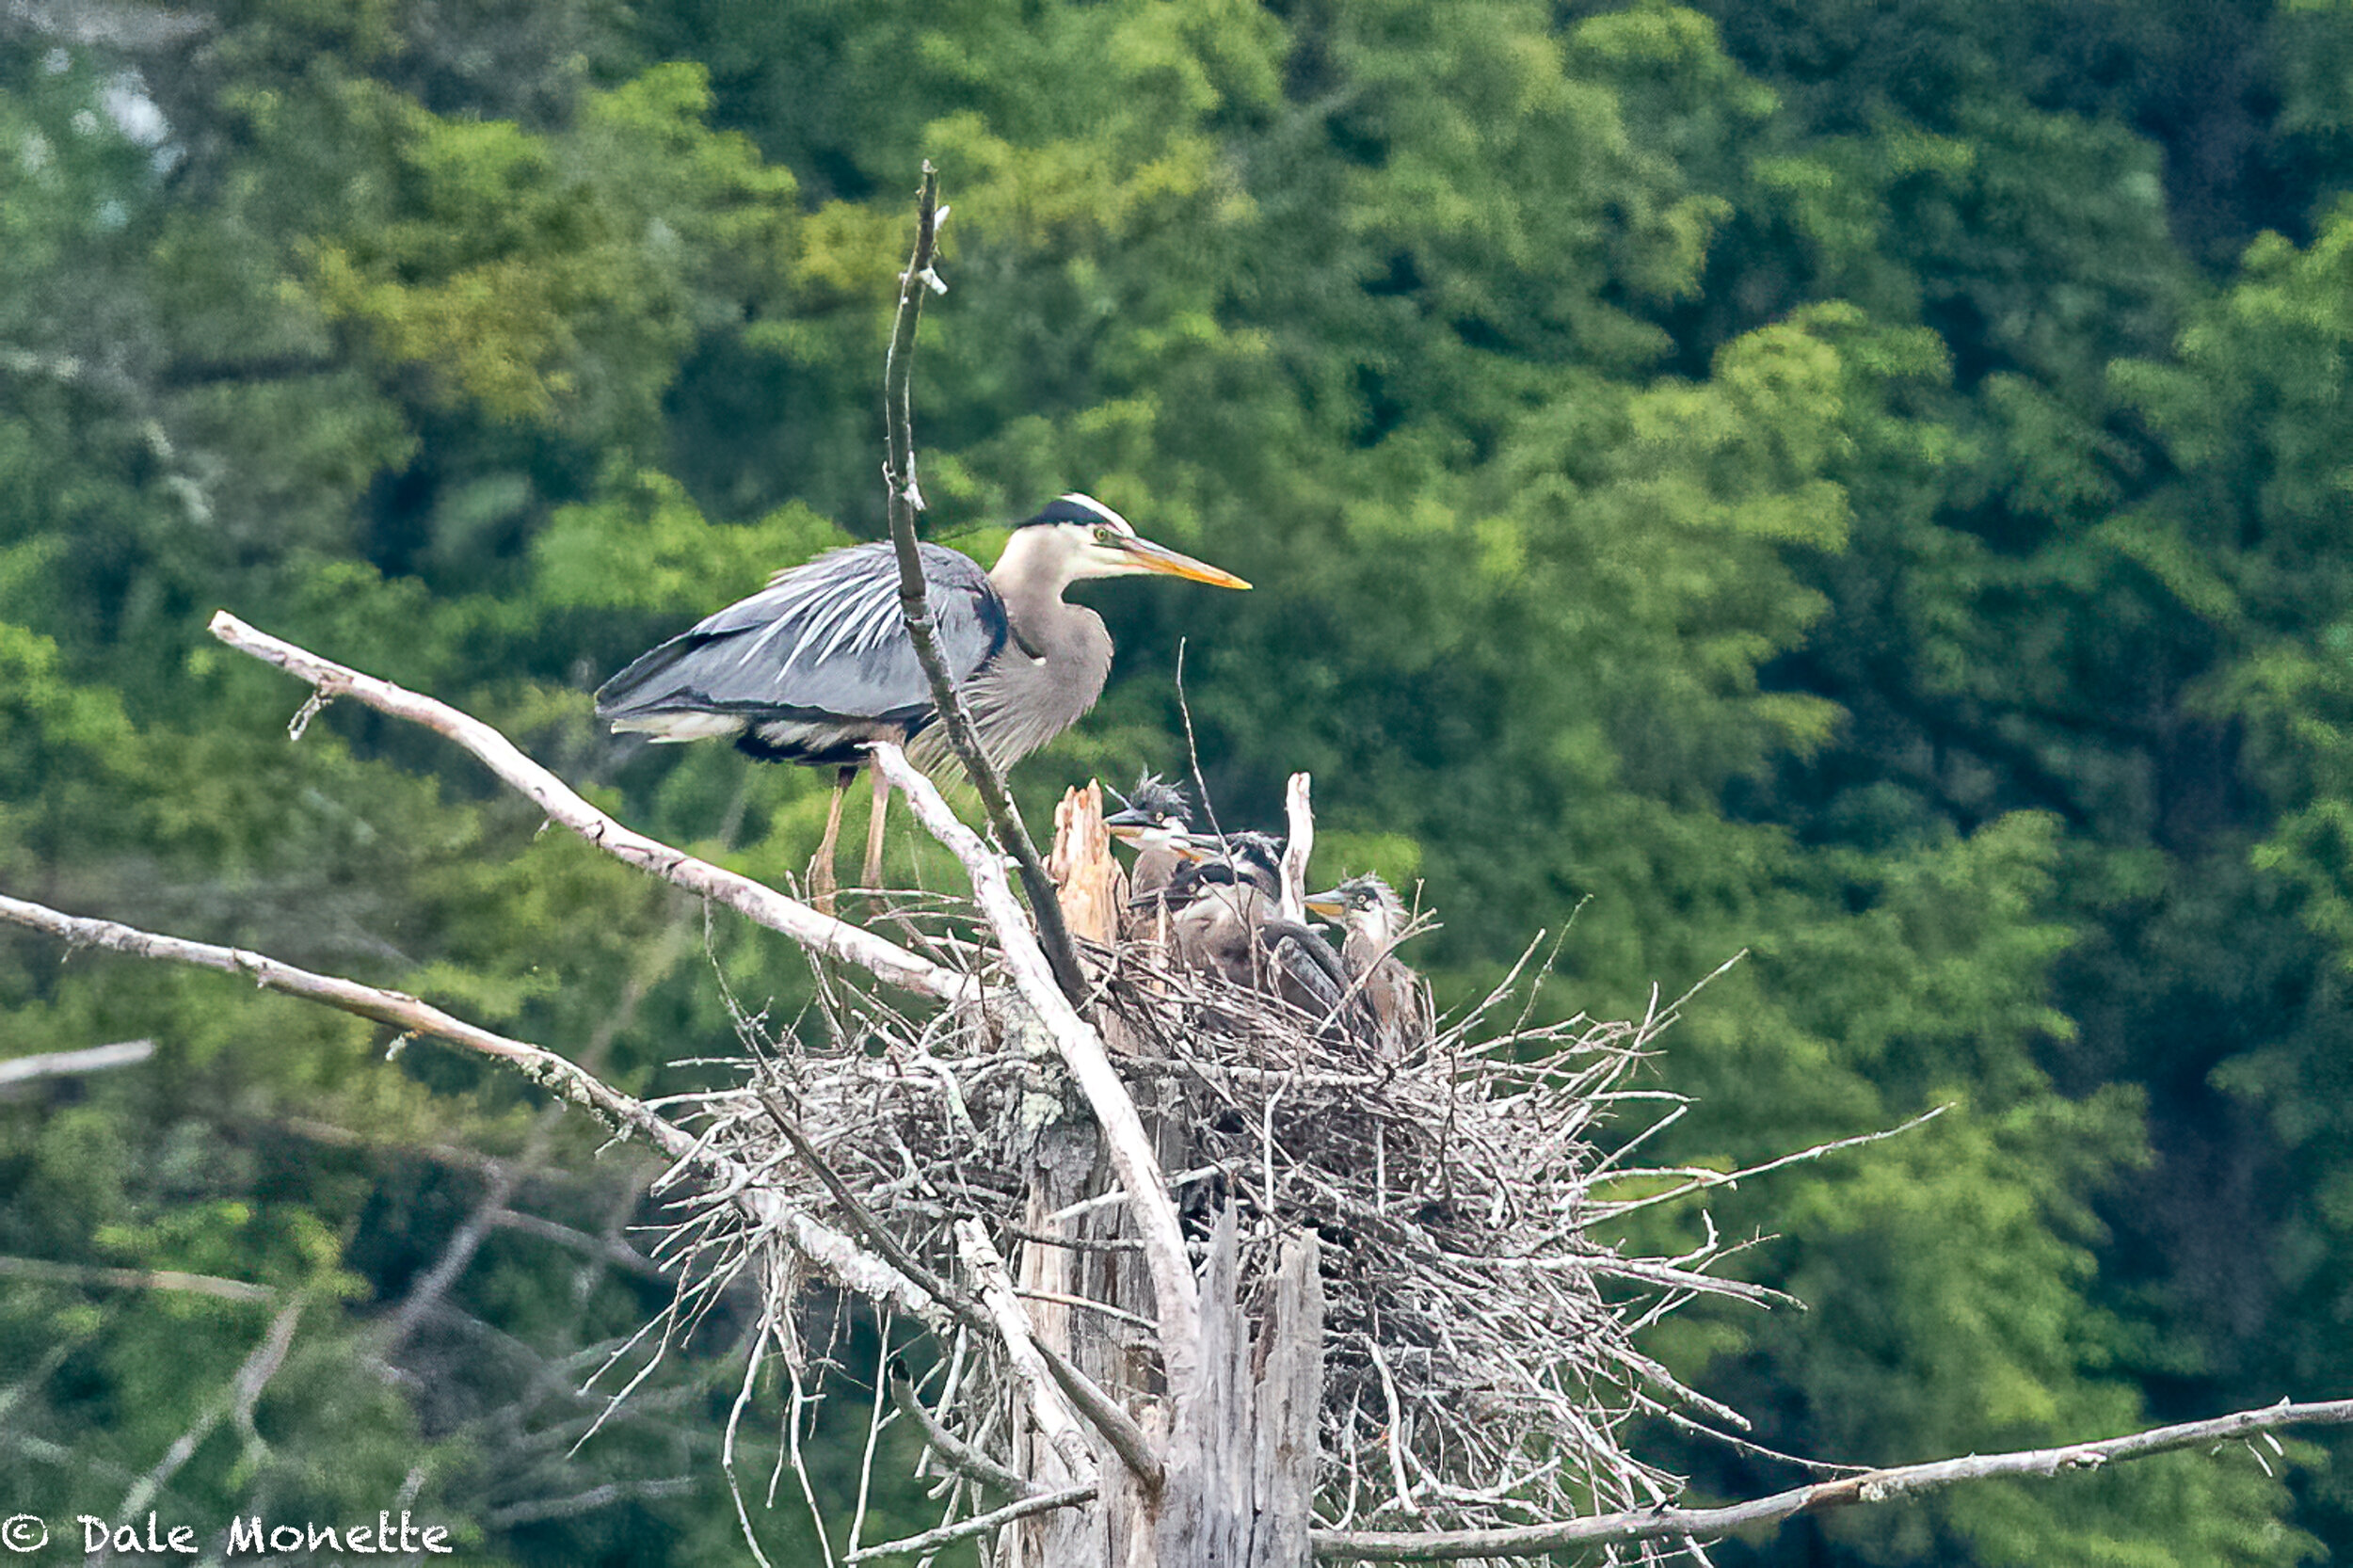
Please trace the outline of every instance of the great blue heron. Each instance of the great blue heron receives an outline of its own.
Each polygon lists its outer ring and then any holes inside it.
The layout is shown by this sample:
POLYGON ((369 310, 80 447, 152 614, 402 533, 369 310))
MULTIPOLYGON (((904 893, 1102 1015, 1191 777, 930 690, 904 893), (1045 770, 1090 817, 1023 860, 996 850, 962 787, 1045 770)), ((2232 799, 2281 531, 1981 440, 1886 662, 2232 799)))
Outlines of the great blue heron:
POLYGON ((1385 879, 1369 873, 1347 879, 1330 891, 1308 896, 1305 901, 1307 911, 1340 922, 1345 933, 1341 952, 1352 984, 1366 999, 1373 1016, 1375 1044, 1384 1056, 1393 1059, 1431 1039, 1435 1016, 1426 984, 1392 952, 1405 931, 1406 920, 1402 904, 1385 879))
POLYGON ((1274 995, 1295 1009, 1346 1033, 1362 1035, 1370 1025, 1368 1012, 1351 1001, 1345 961, 1314 931, 1280 915, 1281 844, 1269 835, 1239 831, 1219 840, 1194 839, 1191 845, 1202 857, 1177 867, 1162 893, 1168 909, 1168 948, 1179 966, 1221 976, 1231 984, 1274 995))
POLYGON ((1162 894, 1180 867, 1203 857, 1189 831, 1190 801, 1183 788, 1146 772, 1125 799, 1122 809, 1104 818, 1104 825, 1112 836, 1135 848, 1138 854, 1129 875, 1130 904, 1126 935, 1146 933, 1164 937, 1165 904, 1162 894))
MULTIPOLYGON (((919 764, 935 769, 950 757, 926 679, 904 625, 893 546, 880 541, 830 551, 776 575, 766 588, 718 612, 639 658, 598 690, 597 712, 616 731, 643 732, 661 742, 728 737, 754 759, 839 769, 813 883, 830 898, 833 856, 844 795, 869 743, 905 744, 919 764)), ((1156 572, 1241 590, 1251 585, 1238 577, 1141 537, 1118 513, 1086 495, 1061 496, 1015 531, 992 570, 941 545, 918 546, 939 645, 968 705, 984 751, 1000 771, 1074 724, 1097 700, 1108 676, 1113 646, 1100 616, 1060 597, 1076 581, 1156 572)), ((865 863, 869 886, 878 880, 883 812, 879 779, 865 863)))

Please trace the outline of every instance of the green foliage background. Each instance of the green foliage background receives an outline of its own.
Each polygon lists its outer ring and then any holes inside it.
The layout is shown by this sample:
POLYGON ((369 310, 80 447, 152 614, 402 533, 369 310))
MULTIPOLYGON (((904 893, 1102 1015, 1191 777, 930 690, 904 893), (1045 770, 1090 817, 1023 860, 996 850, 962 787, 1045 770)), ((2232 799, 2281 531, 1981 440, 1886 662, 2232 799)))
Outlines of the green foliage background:
MULTIPOLYGON (((648 752, 594 733, 585 691, 637 650, 821 546, 880 528, 878 364, 916 164, 936 159, 954 210, 917 377, 932 523, 968 544, 1073 486, 1261 585, 1248 597, 1121 585, 1097 592, 1123 662, 1097 715, 1023 769, 1033 811, 1067 780, 1178 763, 1176 650, 1224 819, 1271 818, 1288 771, 1315 772, 1326 868, 1419 879, 1446 925, 1421 951, 1454 1001, 1565 920, 1558 1005, 1622 1011, 1750 952, 1692 1010, 1659 1074, 1700 1100, 1666 1152, 1721 1165, 1957 1107, 1919 1133, 1756 1183, 1718 1208, 1722 1225, 1777 1233, 1742 1264, 1812 1310, 1693 1313, 1655 1343, 1779 1449, 1872 1463, 2035 1444, 2353 1387, 2353 20, 2343 0, 1533 4, 1531 0, 934 2, 231 0, 200 12, 16 8, 0 24, 0 886, 14 893, 409 988, 656 1093, 736 1048, 712 968, 782 1020, 808 993, 798 956, 570 844, 429 738, 335 710, 289 746, 293 687, 202 636, 214 607, 480 712, 634 823, 772 879, 806 863, 823 819, 821 781, 708 747, 648 752)), ((0 1504, 61 1518, 136 1498, 195 1521, 422 1510, 486 1562, 738 1561, 715 1456, 744 1325, 714 1320, 619 1422, 585 1444, 581 1379, 663 1299, 657 1282, 590 1259, 647 1173, 495 1072, 246 987, 0 936, 0 1048, 9 1055, 152 1037, 148 1064, 0 1094, 0 1258, 211 1273, 270 1287, 280 1305, 0 1274, 0 1504), (237 1371, 296 1306, 284 1364, 241 1406, 237 1371), (571 1227, 475 1226, 501 1207, 571 1227)), ((2276 1478, 2240 1450, 1814 1523, 1720 1553, 1723 1562, 2282 1564, 2353 1551, 2352 1449, 2306 1442, 2276 1478)), ((1789 1483, 1789 1471, 1656 1435, 1716 1499, 1789 1483)), ((790 1496, 760 1526, 785 1562, 814 1552, 790 1496)), ((765 1481, 782 1391, 766 1387, 744 1467, 765 1481)), ((824 1454, 843 1487, 863 1412, 843 1408, 824 1454)))

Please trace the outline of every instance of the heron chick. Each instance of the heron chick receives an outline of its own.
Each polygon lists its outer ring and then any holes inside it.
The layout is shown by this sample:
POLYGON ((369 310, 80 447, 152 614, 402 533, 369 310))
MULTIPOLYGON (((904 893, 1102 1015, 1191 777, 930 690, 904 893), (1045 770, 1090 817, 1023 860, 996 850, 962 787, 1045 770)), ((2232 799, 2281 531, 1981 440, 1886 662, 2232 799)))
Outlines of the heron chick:
POLYGON ((1282 917, 1280 905, 1282 844, 1270 835, 1245 830, 1217 840, 1193 838, 1187 844, 1196 857, 1178 867, 1160 896, 1166 902, 1169 953, 1180 967, 1218 975, 1234 986, 1271 995, 1342 1036, 1369 1040, 1370 1012, 1352 993, 1344 959, 1314 930, 1282 917))
POLYGON ((1392 952, 1406 931, 1406 914, 1401 899, 1382 877, 1369 873, 1348 879, 1329 891, 1307 896, 1304 903, 1310 913, 1339 921, 1345 934, 1340 953, 1352 984, 1369 1003, 1374 1021, 1374 1040, 1382 1056, 1393 1060, 1432 1038, 1435 1014, 1426 983, 1392 952))
POLYGON ((1162 780, 1158 775, 1145 773, 1124 798, 1121 809, 1103 818, 1109 834, 1138 851, 1129 877, 1129 905, 1122 935, 1165 936, 1165 890, 1180 867, 1205 858, 1209 848, 1198 847, 1189 830, 1191 810, 1189 796, 1180 785, 1162 780))
MULTIPOLYGON (((712 615, 636 660, 597 691, 597 713, 617 732, 640 732, 665 743, 725 737, 756 760, 837 768, 836 787, 811 882, 830 904, 833 855, 845 792, 871 743, 899 743, 926 770, 936 770, 952 756, 900 606, 898 561, 888 540, 835 549, 776 575, 766 588, 712 615)), ((1090 496, 1065 493, 1015 530, 993 569, 941 545, 917 546, 939 648, 971 713, 983 752, 1000 772, 1075 723, 1097 699, 1109 675, 1113 644, 1099 616, 1061 597, 1072 583, 1153 572, 1241 590, 1251 584, 1230 573, 1141 537, 1121 515, 1090 496)), ((869 887, 879 881, 884 789, 878 775, 864 872, 869 887)))

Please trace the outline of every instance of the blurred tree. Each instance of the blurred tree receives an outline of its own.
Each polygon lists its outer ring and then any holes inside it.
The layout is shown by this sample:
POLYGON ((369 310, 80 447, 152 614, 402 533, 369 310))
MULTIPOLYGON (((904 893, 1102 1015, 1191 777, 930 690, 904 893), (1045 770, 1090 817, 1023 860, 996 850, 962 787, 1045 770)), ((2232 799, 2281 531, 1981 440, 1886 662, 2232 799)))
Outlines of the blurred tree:
MULTIPOLYGON (((1447 922, 1427 952, 1458 1000, 1571 913, 1557 1004, 1605 1010, 1753 953, 1703 999, 1663 1072, 1704 1097, 1675 1152, 1715 1163, 1960 1106, 1910 1140, 1783 1176, 1726 1212, 1785 1236, 1751 1257, 1814 1315, 1696 1322, 1662 1347, 1786 1448, 1883 1461, 2079 1434, 2341 1384, 2347 1129, 2330 1119, 2344 1028, 2345 529, 2340 525, 2345 216, 2333 213, 2353 21, 2333 5, 1669 8, 1343 0, 1032 6, 241 4, 96 39, 25 12, 0 27, 0 868, 36 897, 402 984, 551 1045, 600 1050, 625 1085, 683 1087, 733 1036, 694 939, 701 916, 562 843, 424 741, 335 711, 288 748, 282 687, 199 646, 215 604, 476 710, 648 824, 771 879, 798 872, 823 818, 815 783, 709 747, 632 751, 592 735, 584 692, 632 652, 829 541, 879 529, 877 370, 903 184, 924 154, 947 174, 951 294, 927 323, 917 398, 934 520, 966 544, 1074 484, 1262 584, 1228 604, 1107 587, 1123 669, 1098 715, 1028 766, 1022 793, 1179 762, 1176 646, 1222 818, 1269 819, 1286 772, 1315 770, 1328 867, 1420 880, 1447 922)), ((307 1304, 250 1432, 225 1416, 170 1485, 222 1510, 260 1483, 327 1502, 420 1488, 501 1558, 733 1557, 710 1491, 534 1521, 529 1508, 703 1454, 697 1358, 648 1419, 553 1469, 579 1409, 518 1388, 634 1324, 654 1285, 495 1226, 402 1346, 374 1341, 476 1215, 520 1204, 602 1235, 626 1190, 506 1085, 423 1047, 380 1064, 365 1030, 0 947, 10 1051, 154 1036, 153 1064, 0 1105, 0 1255, 223 1274, 307 1304), (483 1149, 537 1174, 512 1192, 430 1149, 483 1149)), ((0 1367, 35 1414, 0 1460, 26 1486, 88 1455, 74 1505, 111 1510, 255 1352, 279 1307, 42 1284, 0 1303, 0 1367)), ((2353 1541, 2342 1491, 2288 1492, 2240 1464, 1962 1498, 1758 1551, 1770 1560, 2281 1562, 2353 1541)), ((808 983, 777 945, 721 922, 707 944, 740 996, 791 1017, 808 983)), ((1782 1473, 1694 1451, 1726 1493, 1782 1473)))

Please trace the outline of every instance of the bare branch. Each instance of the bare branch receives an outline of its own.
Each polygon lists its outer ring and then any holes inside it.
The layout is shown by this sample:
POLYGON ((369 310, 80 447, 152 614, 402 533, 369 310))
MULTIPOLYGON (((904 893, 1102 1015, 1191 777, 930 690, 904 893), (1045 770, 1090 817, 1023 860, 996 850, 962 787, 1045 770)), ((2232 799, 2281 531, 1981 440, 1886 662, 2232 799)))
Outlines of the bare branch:
POLYGON ((1114 1172, 1128 1195, 1129 1211, 1144 1241, 1156 1299, 1161 1356, 1171 1396, 1180 1406, 1197 1387, 1200 1334, 1198 1294, 1176 1209, 1149 1137, 1121 1076, 1112 1065, 1100 1037, 1055 984, 1031 929, 1012 896, 1000 861, 951 812, 934 786, 893 746, 879 744, 870 749, 871 761, 903 792, 920 821, 965 865, 979 904, 995 930, 1016 987, 1045 1027, 1102 1129, 1114 1172))
POLYGON ((857 1495, 845 1543, 848 1551, 854 1553, 860 1544, 869 1509, 876 1452, 888 1408, 888 1387, 893 1356, 890 1344, 892 1323, 886 1315, 878 1324, 877 1358, 865 1444, 859 1465, 857 1495))
MULTIPOLYGON (((941 1281, 904 1248, 844 1183, 773 1095, 762 1093, 758 1096, 773 1121, 812 1174, 816 1176, 882 1255, 964 1320, 984 1330, 995 1326, 986 1309, 941 1281)), ((1114 1400, 1046 1342, 1033 1342, 1032 1347, 1080 1415, 1096 1429, 1148 1489, 1158 1489, 1162 1469, 1141 1428, 1114 1400)))
POLYGON ((501 1529, 552 1519, 572 1517, 624 1501, 682 1495, 691 1492, 697 1483, 691 1476, 649 1480, 606 1483, 567 1497, 536 1499, 492 1511, 483 1518, 488 1528, 501 1529))
POLYGON ((887 983, 956 1003, 977 1000, 975 983, 861 928, 832 918, 738 873, 723 869, 623 826, 592 806, 488 725, 438 701, 348 668, 259 632, 222 610, 212 620, 209 631, 220 641, 309 682, 321 701, 347 696, 378 712, 423 726, 462 746, 556 822, 609 854, 796 940, 812 951, 862 966, 887 983))
POLYGON ((1019 1498, 1036 1496, 1033 1484, 952 1433, 924 1407, 904 1368, 894 1363, 887 1373, 889 1394, 900 1410, 919 1430, 928 1445, 953 1472, 1019 1498))
POLYGON ((1589 1546, 1662 1539, 1709 1540, 1741 1528, 1775 1524, 1798 1514, 1888 1501, 1969 1482, 2006 1477, 2052 1476, 2292 1426, 2353 1424, 2353 1400, 2298 1404, 2287 1403, 2083 1444, 1992 1455, 1978 1455, 1881 1470, 1808 1485, 1741 1503, 1712 1509, 1648 1509, 1509 1528, 1437 1532, 1315 1531, 1314 1555, 1321 1561, 1436 1561, 1481 1558, 1529 1557, 1589 1546))
POLYGON ((917 480, 911 422, 911 371, 917 328, 925 293, 939 286, 934 267, 938 211, 936 169, 926 159, 919 193, 917 236, 908 266, 903 276, 885 376, 888 509, 899 573, 902 617, 928 680, 943 733, 977 791, 999 843, 1016 858, 1035 920, 1039 941, 1057 985, 1073 1003, 1085 998, 1087 987, 1050 876, 995 766, 988 759, 936 638, 915 533, 915 520, 923 504, 917 480))
POLYGON ((112 921, 70 916, 39 904, 0 895, 0 919, 66 940, 72 947, 101 947, 137 957, 182 963, 242 976, 264 988, 321 1002, 408 1032, 428 1034, 507 1063, 552 1092, 599 1111, 616 1125, 654 1134, 666 1149, 675 1139, 679 1152, 693 1141, 632 1099, 615 1091, 553 1052, 483 1030, 408 995, 307 971, 249 951, 216 946, 150 933, 112 921))
POLYGON ((914 1256, 892 1232, 876 1218, 824 1159, 775 1095, 762 1092, 758 1096, 764 1110, 804 1164, 836 1200, 870 1243, 893 1267, 960 1319, 980 1328, 988 1326, 985 1312, 914 1256))
POLYGON ((1705 1191, 1737 1188, 1741 1181, 1830 1154, 1891 1139, 1932 1121, 1951 1108, 1950 1102, 1936 1106, 1898 1126, 1817 1144, 1758 1164, 1725 1173, 1692 1167, 1654 1169, 1640 1173, 1645 1177, 1682 1176, 1688 1179, 1671 1188, 1641 1198, 1620 1201, 1595 1200, 1595 1217, 1615 1220, 1628 1213, 1705 1191))
POLYGON ((450 1237, 433 1265, 423 1273, 377 1332, 376 1354, 388 1360, 403 1347, 465 1272, 513 1192, 520 1176, 509 1166, 489 1176, 485 1193, 476 1201, 471 1213, 450 1237))
POLYGON ((1092 1501, 1098 1490, 1094 1482, 1084 1482, 1023 1498, 991 1512, 915 1536, 865 1547, 842 1559, 845 1565, 897 1556, 910 1556, 993 1531, 1026 1517, 1092 1501))
MULTIPOLYGON (((872 1213, 824 1158, 774 1096, 763 1092, 758 1096, 770 1117, 809 1170, 824 1184, 883 1256, 938 1299, 941 1304, 976 1327, 990 1329, 993 1320, 983 1306, 940 1280, 906 1249, 872 1213)), ((1050 1346, 1037 1341, 1032 1347, 1081 1416, 1099 1432, 1148 1489, 1158 1489, 1162 1469, 1141 1428, 1110 1396, 1050 1346)))
POLYGON ((138 1039, 72 1050, 34 1054, 0 1062, 0 1087, 47 1077, 70 1076, 145 1062, 152 1056, 156 1046, 152 1039, 138 1039))
POLYGON ((253 1404, 283 1364, 307 1302, 298 1298, 289 1302, 276 1315, 261 1344, 247 1357, 226 1389, 199 1414, 194 1423, 177 1437, 155 1466, 130 1488, 118 1512, 125 1518, 147 1507, 194 1454, 219 1423, 233 1415, 248 1420, 253 1404))
POLYGON ((932 1322, 940 1311, 931 1295, 888 1264, 769 1190, 750 1184, 749 1175, 697 1139, 552 1051, 483 1030, 405 994, 312 973, 254 952, 156 935, 110 921, 71 916, 0 894, 0 919, 61 938, 75 947, 100 947, 139 957, 184 963, 244 976, 262 987, 313 1000, 410 1032, 428 1034, 504 1062, 563 1098, 597 1111, 616 1127, 642 1133, 674 1159, 703 1166, 757 1224, 780 1227, 793 1247, 838 1284, 932 1322))
POLYGON ((76 44, 142 51, 187 48, 196 39, 219 27, 218 18, 207 12, 144 4, 116 4, 104 0, 10 0, 4 10, 8 21, 40 34, 76 44))
POLYGON ((75 1264, 0 1255, 0 1275, 88 1288, 154 1289, 202 1294, 229 1301, 262 1303, 278 1301, 280 1292, 271 1288, 221 1277, 165 1270, 146 1270, 75 1264))
POLYGON ((1158 1494, 1165 1480, 1165 1470, 1144 1430, 1115 1400, 1050 1345, 1041 1343, 1036 1347, 1048 1371, 1084 1418, 1099 1432, 1148 1494, 1158 1494))
MULTIPOLYGON (((1094 1312, 1111 1320, 1130 1324, 1149 1332, 1157 1327, 1148 1318, 1089 1296, 1023 1287, 1016 1289, 1016 1294, 1022 1299, 1094 1312)), ((1050 1247, 1061 1243, 1049 1239, 1038 1244, 1050 1247)))
MULTIPOLYGON (((270 1124, 311 1142, 373 1153, 388 1153, 425 1160, 451 1169, 487 1176, 500 1170, 505 1162, 502 1157, 453 1144, 412 1142, 401 1137, 377 1135, 314 1119, 291 1115, 273 1118, 270 1124)), ((538 1176, 572 1177, 573 1172, 539 1170, 531 1173, 538 1176)))
POLYGON ((952 1226, 962 1258, 979 1283, 981 1297, 1010 1364, 1025 1392, 1036 1427, 1075 1478, 1090 1477, 1095 1469, 1080 1432, 1077 1415, 1047 1368, 1002 1258, 975 1220, 960 1219, 952 1226))
POLYGON ((627 1243, 612 1238, 596 1236, 537 1215, 501 1206, 489 1213, 491 1226, 535 1236, 648 1280, 667 1285, 677 1283, 651 1259, 627 1243))

